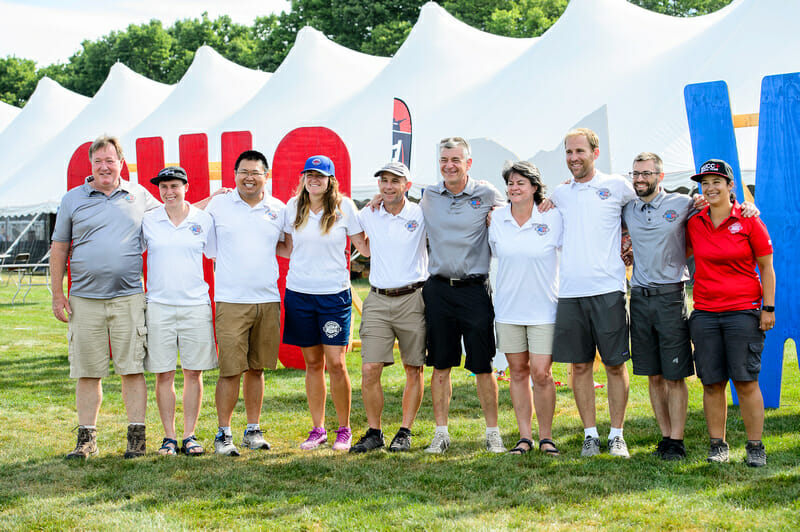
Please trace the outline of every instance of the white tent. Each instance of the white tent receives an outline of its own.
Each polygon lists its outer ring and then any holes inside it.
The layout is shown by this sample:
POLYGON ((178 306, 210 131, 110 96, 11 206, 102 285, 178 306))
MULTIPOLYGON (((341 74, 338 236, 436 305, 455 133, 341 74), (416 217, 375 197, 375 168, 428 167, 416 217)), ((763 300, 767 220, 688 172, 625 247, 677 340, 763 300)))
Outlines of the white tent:
POLYGON ((153 111, 171 92, 174 87, 153 81, 132 71, 119 62, 112 67, 106 80, 89 104, 57 135, 47 143, 37 145, 38 151, 32 156, 37 161, 36 170, 40 177, 33 188, 24 178, 31 173, 23 167, 6 183, 0 187, 0 211, 24 214, 32 212, 56 212, 61 195, 66 191, 66 178, 67 166, 76 148, 104 133, 118 135, 125 139, 125 133, 153 111))
POLYGON ((247 130, 253 133, 255 148, 265 151, 268 157, 273 153, 281 139, 291 130, 303 126, 320 123, 320 119, 329 109, 345 100, 373 80, 378 73, 387 65, 389 59, 356 52, 332 42, 320 32, 310 27, 305 27, 300 31, 290 52, 271 78, 257 94, 238 111, 211 128, 210 141, 218 144, 221 132, 247 130))
POLYGON ((19 113, 21 109, 15 106, 8 104, 4 102, 0 102, 0 134, 8 125, 19 113))
POLYGON ((9 179, 23 164, 36 166, 45 164, 46 160, 28 161, 46 143, 61 131, 90 102, 90 98, 78 94, 68 90, 49 78, 45 77, 39 81, 36 89, 25 106, 11 123, 0 134, 0 190, 9 179))
MULTIPOLYGON (((179 159, 178 139, 181 134, 207 133, 210 127, 239 109, 264 86, 271 74, 242 67, 224 58, 209 46, 202 46, 197 51, 190 67, 169 96, 148 116, 121 139, 130 161, 135 158, 135 141, 139 138, 158 136, 163 137, 165 149, 165 163, 176 165, 179 159)), ((219 139, 208 138, 212 156, 219 160, 219 139)))

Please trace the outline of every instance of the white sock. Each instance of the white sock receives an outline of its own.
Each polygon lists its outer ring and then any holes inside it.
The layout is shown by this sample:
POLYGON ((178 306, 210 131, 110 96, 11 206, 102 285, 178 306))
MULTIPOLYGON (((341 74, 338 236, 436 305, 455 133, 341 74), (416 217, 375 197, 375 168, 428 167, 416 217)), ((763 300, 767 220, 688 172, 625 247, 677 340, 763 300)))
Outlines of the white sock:
POLYGON ((143 426, 146 424, 142 422, 132 422, 134 423, 129 423, 130 426, 137 426, 139 425, 143 426))
POLYGON ((623 429, 621 428, 615 428, 611 427, 610 430, 609 437, 608 435, 608 440, 613 440, 616 436, 623 437, 623 429))
POLYGON ((88 429, 96 429, 96 425, 81 425, 80 427, 88 429))
POLYGON ((246 427, 246 431, 256 430, 260 430, 260 428, 259 423, 253 423, 255 424, 249 423, 248 423, 246 427))
POLYGON ((231 427, 229 426, 224 427, 220 426, 217 435, 219 436, 221 435, 232 436, 232 434, 231 427))
POLYGON ((590 437, 593 438, 598 438, 599 440, 599 434, 597 430, 596 426, 592 427, 586 428, 584 430, 584 435, 585 439, 590 437))
POLYGON ((488 436, 491 434, 500 434, 499 427, 486 427, 486 436, 488 436))
POLYGON ((448 426, 446 425, 442 426, 436 426, 435 429, 435 433, 438 433, 449 434, 448 431, 448 426))

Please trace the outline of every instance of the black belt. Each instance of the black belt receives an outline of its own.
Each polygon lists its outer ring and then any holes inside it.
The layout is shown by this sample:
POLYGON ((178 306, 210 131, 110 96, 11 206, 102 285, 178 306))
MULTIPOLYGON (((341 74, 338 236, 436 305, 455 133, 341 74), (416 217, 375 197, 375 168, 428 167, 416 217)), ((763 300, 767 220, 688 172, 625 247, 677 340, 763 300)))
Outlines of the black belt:
POLYGON ((459 287, 471 285, 482 284, 488 279, 488 275, 480 275, 470 276, 465 278, 459 279, 448 278, 440 275, 433 275, 432 277, 439 281, 446 283, 453 287, 459 287))
POLYGON ((647 297, 669 294, 681 291, 684 289, 684 283, 674 283, 660 286, 653 288, 636 287, 636 286, 631 287, 631 292, 640 295, 647 297))
POLYGON ((382 289, 374 287, 371 287, 371 291, 383 295, 391 297, 396 297, 405 295, 413 293, 424 285, 424 281, 421 281, 407 286, 391 289, 382 289))

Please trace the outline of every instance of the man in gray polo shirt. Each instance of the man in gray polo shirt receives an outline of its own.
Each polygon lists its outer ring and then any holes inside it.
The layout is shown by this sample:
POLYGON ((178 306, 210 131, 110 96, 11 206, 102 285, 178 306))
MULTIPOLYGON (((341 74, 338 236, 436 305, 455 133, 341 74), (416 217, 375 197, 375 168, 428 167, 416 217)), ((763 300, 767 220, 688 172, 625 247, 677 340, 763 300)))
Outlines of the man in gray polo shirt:
POLYGON ((461 365, 461 341, 463 336, 466 353, 465 368, 476 374, 477 391, 486 422, 486 449, 492 452, 505 452, 497 424, 498 410, 498 387, 493 375, 492 360, 496 351, 493 328, 494 315, 488 278, 490 255, 488 240, 487 214, 494 208, 505 204, 505 199, 492 185, 472 179, 467 175, 472 163, 469 144, 461 137, 452 137, 440 141, 440 171, 444 181, 426 188, 420 203, 427 228, 430 247, 429 268, 430 276, 423 287, 428 349, 426 364, 433 367, 431 387, 436 428, 433 440, 425 452, 442 453, 451 445, 447 426, 452 389, 450 376, 451 368, 461 365))
POLYGON ((85 458, 97 454, 96 421, 102 399, 101 379, 109 374, 109 345, 113 353, 115 370, 122 377, 122 394, 129 422, 125 458, 142 456, 145 451, 145 429, 146 385, 143 373, 146 334, 145 319, 145 303, 141 278, 143 249, 141 227, 144 212, 161 205, 141 186, 120 179, 124 156, 117 138, 104 136, 94 141, 89 150, 92 172, 84 184, 69 191, 63 196, 56 220, 50 259, 52 282, 52 309, 56 318, 69 324, 68 330, 70 377, 77 379, 76 399, 79 427, 76 447, 66 458, 85 458), (72 282, 69 300, 63 292, 63 280, 71 243, 72 247, 70 267, 72 282))

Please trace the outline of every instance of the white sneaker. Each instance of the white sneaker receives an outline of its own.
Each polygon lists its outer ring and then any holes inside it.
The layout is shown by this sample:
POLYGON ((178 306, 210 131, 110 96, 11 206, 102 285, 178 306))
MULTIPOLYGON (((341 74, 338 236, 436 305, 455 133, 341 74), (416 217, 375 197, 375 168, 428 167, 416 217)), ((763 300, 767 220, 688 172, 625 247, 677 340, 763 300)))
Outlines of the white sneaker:
POLYGON ((440 432, 436 432, 432 441, 430 445, 425 450, 426 453, 437 454, 442 454, 449 448, 450 444, 450 438, 448 433, 440 432))
POLYGON ((494 453, 504 453, 508 450, 505 448, 500 433, 492 432, 486 435, 485 446, 487 451, 494 453))
POLYGON ((616 457, 630 458, 630 457, 626 443, 622 436, 616 436, 612 439, 608 440, 609 454, 616 457))

